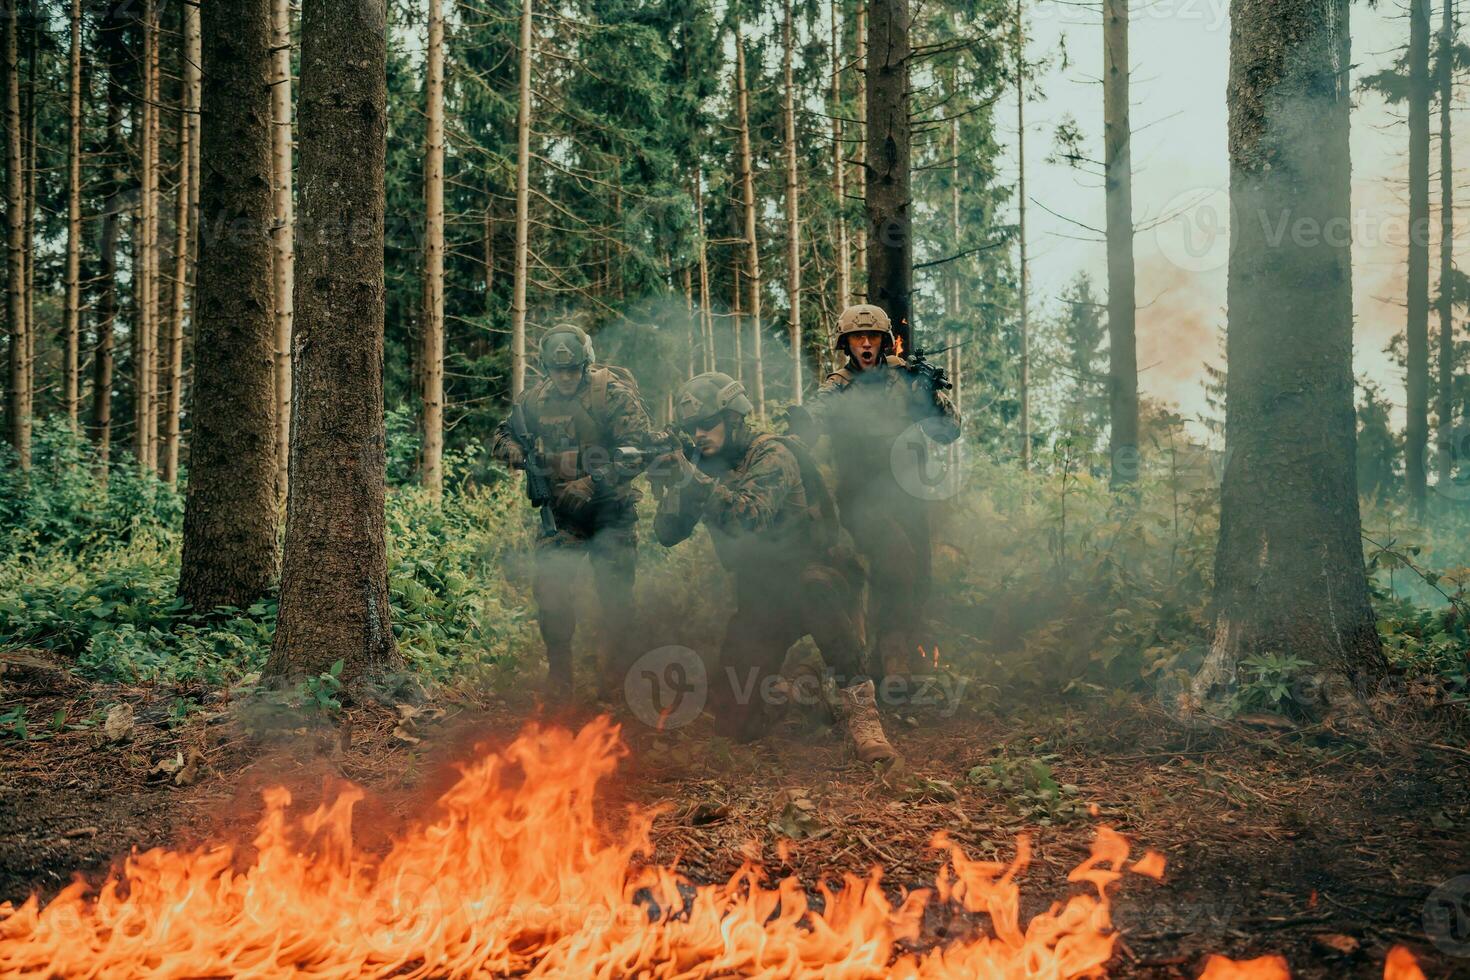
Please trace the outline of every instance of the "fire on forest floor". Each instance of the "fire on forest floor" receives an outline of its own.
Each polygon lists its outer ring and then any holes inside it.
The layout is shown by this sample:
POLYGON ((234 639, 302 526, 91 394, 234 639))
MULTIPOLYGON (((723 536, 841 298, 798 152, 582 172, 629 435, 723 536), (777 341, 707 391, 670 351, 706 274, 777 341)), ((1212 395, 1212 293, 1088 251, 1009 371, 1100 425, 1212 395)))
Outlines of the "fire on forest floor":
MULTIPOLYGON (((1426 897, 1437 884, 1470 868, 1466 759, 1453 751, 1350 743, 1322 732, 1183 731, 1164 725, 1146 703, 1107 708, 1058 703, 1018 713, 893 722, 910 767, 903 778, 885 783, 849 760, 828 732, 791 730, 752 746, 731 746, 691 732, 659 735, 630 723, 628 757, 614 774, 606 729, 583 729, 604 756, 565 733, 540 739, 562 776, 599 770, 606 778, 598 801, 585 791, 509 804, 496 833, 515 826, 536 845, 509 849, 466 887, 501 909, 536 910, 531 927, 487 930, 454 900, 432 950, 440 965, 492 954, 510 971, 575 972, 573 955, 624 966, 642 956, 690 967, 725 955, 728 974, 750 973, 758 956, 868 964, 860 975, 879 975, 891 959, 940 976, 955 957, 981 957, 994 976, 1081 976, 1094 960, 1112 977, 1284 976, 1274 953, 1299 977, 1383 976, 1391 949, 1407 945, 1430 977, 1470 975, 1470 960, 1455 959, 1426 941, 1421 919, 1426 897), (1062 927, 1072 931, 1054 972, 1007 973, 1004 957, 1062 927), (1101 900, 1096 883, 1134 865, 1144 847, 1169 856, 1162 884, 1130 873, 1101 900), (1007 878, 1021 833, 1029 837, 1030 867, 1016 880, 1007 878), (1123 863, 1108 825, 1134 842, 1134 859, 1123 863), (682 903, 688 912, 656 929, 646 921, 682 903), (1037 793, 1037 763, 1065 794, 1037 793), (579 854, 587 863, 576 891, 563 880, 579 854), (1217 952, 1251 963, 1252 973, 1233 972, 1217 952), (764 885, 739 869, 752 862, 766 869, 764 885), (847 881, 846 903, 820 889, 847 881), (1114 851, 1088 857, 1098 837, 1114 851)), ((355 708, 343 726, 306 726, 273 745, 226 713, 170 729, 156 697, 113 690, 80 696, 137 702, 132 740, 115 745, 88 731, 0 747, 0 897, 20 902, 33 890, 52 903, 73 869, 97 873, 131 846, 195 847, 249 838, 265 787, 287 785, 297 801, 272 824, 287 854, 318 803, 343 800, 342 777, 369 787, 353 818, 352 843, 318 828, 318 860, 283 865, 339 869, 326 894, 377 923, 426 906, 403 898, 443 883, 447 868, 462 875, 463 849, 445 866, 400 848, 414 828, 442 825, 464 778, 447 761, 499 759, 500 789, 521 793, 510 758, 528 759, 526 742, 498 757, 470 751, 480 740, 505 746, 523 721, 519 710, 454 706, 444 717, 406 732, 402 712, 355 708), (149 770, 192 747, 206 763, 197 782, 183 787, 149 770)), ((313 937, 290 955, 338 956, 355 947, 340 975, 394 961, 411 970, 429 960, 429 947, 407 956, 393 938, 430 927, 411 914, 377 941, 313 937)), ((249 866, 249 847, 191 872, 249 866)), ((240 939, 238 954, 261 955, 259 938, 219 929, 240 939)), ((456 828, 487 807, 484 782, 456 828)), ((23 911, 0 928, 10 938, 28 922, 23 911)), ((78 905, 70 922, 86 924, 91 905, 78 905)), ((326 912, 301 919, 319 932, 326 912)), ((0 975, 17 965, 0 950, 0 975)), ((177 882, 161 894, 182 902, 177 882)), ((267 918, 275 938, 291 932, 267 918)))

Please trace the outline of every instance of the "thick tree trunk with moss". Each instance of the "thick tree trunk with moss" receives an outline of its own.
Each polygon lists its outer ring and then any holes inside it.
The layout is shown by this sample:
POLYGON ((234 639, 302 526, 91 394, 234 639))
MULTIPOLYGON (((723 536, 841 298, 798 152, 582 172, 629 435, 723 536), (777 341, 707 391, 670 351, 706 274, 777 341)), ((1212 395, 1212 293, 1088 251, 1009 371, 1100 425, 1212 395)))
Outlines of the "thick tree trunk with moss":
POLYGON ((895 334, 906 348, 912 348, 910 306, 912 279, 912 255, 910 169, 911 123, 909 112, 910 18, 907 0, 868 0, 867 99, 866 138, 867 142, 865 203, 868 222, 867 301, 883 308, 890 316, 895 334))
POLYGON ((293 351, 293 405, 289 488, 278 626, 266 672, 276 676, 323 672, 340 658, 345 681, 399 664, 390 618, 385 549, 385 448, 382 364, 384 345, 384 176, 386 145, 386 13, 383 0, 304 0, 301 18, 301 67, 297 117, 300 137, 298 238, 293 351))
POLYGON ((271 222, 270 0, 240 0, 233 4, 206 2, 201 9, 204 74, 201 102, 201 211, 231 233, 201 236, 195 303, 196 334, 191 449, 179 595, 198 611, 222 605, 245 607, 267 591, 276 571, 275 446, 272 374, 273 328, 271 222))
POLYGON ((1360 691, 1386 670, 1369 596, 1362 551, 1356 471, 1349 201, 1349 60, 1347 0, 1233 0, 1229 99, 1232 229, 1228 284, 1227 443, 1215 588, 1215 634, 1210 652, 1194 683, 1194 700, 1207 710, 1222 706, 1243 656, 1270 652, 1290 654, 1311 662, 1316 678, 1344 680, 1360 691), (1309 230, 1280 235, 1283 227, 1309 230))

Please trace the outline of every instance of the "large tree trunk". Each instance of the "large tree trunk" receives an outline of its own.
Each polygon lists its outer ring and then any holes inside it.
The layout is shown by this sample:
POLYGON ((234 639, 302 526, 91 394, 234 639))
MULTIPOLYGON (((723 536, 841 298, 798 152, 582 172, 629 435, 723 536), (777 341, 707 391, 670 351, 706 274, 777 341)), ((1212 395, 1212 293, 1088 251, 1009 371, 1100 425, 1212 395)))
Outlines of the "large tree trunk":
POLYGON ((1454 371, 1453 303, 1453 205, 1452 111, 1455 27, 1453 0, 1441 0, 1442 20, 1438 67, 1440 142, 1441 233, 1440 237, 1438 394, 1437 401, 1437 484, 1447 493, 1452 486, 1454 459, 1452 406, 1454 371))
POLYGON ((1194 701, 1207 710, 1224 706, 1241 656, 1269 652, 1292 654, 1311 662, 1320 677, 1346 679, 1360 689, 1386 670, 1370 602, 1363 559, 1355 467, 1356 449, 1352 339, 1349 126, 1348 0, 1234 0, 1231 9, 1231 69, 1228 90, 1232 225, 1228 286, 1226 463, 1222 486, 1221 527, 1215 569, 1215 633, 1210 651, 1193 685, 1194 701), (1309 236, 1279 234, 1286 225, 1315 229, 1309 236))
POLYGON ((833 145, 832 158, 832 193, 837 211, 834 248, 836 257, 835 270, 836 286, 835 309, 839 314, 852 300, 851 269, 847 225, 845 214, 846 203, 845 160, 841 114, 841 74, 842 68, 840 38, 837 13, 838 0, 829 0, 830 31, 830 54, 832 65, 830 97, 831 128, 833 145))
POLYGON ((296 284, 291 463, 279 620, 267 672, 276 676, 323 671, 342 659, 344 681, 399 664, 390 616, 385 549, 385 448, 382 364, 384 345, 384 237, 386 125, 386 13, 384 0, 304 0, 301 21, 301 71, 298 110, 300 138, 300 235, 296 284))
POLYGON ((19 64, 19 15, 13 12, 4 18, 4 51, 6 142, 7 284, 7 313, 10 329, 7 398, 10 442, 17 454, 20 467, 24 470, 30 467, 31 422, 29 399, 30 379, 25 299, 25 214, 19 64))
POLYGON ((1129 97, 1129 0, 1104 0, 1103 23, 1104 59, 1104 148, 1108 295, 1110 441, 1111 485, 1116 488, 1133 482, 1138 475, 1138 406, 1135 322, 1135 276, 1133 242, 1129 97))
POLYGON ((519 103, 517 127, 516 217, 512 317, 512 397, 518 396, 525 387, 529 208, 529 189, 532 63, 532 0, 522 0, 519 49, 519 103))
POLYGON ((290 0, 272 0, 271 102, 272 122, 274 353, 274 391, 277 500, 283 503, 287 495, 290 421, 294 259, 293 146, 290 0))
POLYGON ((750 132, 748 97, 743 38, 737 24, 734 35, 736 54, 736 80, 742 180, 742 200, 746 257, 746 276, 750 291, 749 313, 752 325, 751 363, 752 383, 749 387, 756 416, 763 416, 765 411, 765 395, 763 361, 763 329, 761 311, 761 276, 757 229, 757 214, 750 132))
POLYGON ((201 209, 230 234, 201 236, 195 306, 196 332, 190 465, 179 588, 179 596, 200 612, 222 605, 245 607, 267 591, 276 570, 275 461, 272 372, 273 325, 271 227, 272 220, 270 74, 271 0, 210 1, 200 9, 205 71, 201 99, 202 151, 201 209))
POLYGON ((788 326, 792 360, 792 404, 802 405, 802 362, 804 357, 801 317, 800 221, 795 118, 795 98, 792 68, 794 29, 791 0, 785 0, 783 34, 783 105, 786 183, 785 205, 787 229, 787 288, 789 308, 788 326))
POLYGON ((911 195, 910 188, 910 121, 909 110, 910 20, 907 0, 869 0, 867 95, 867 132, 866 209, 868 224, 867 285, 868 301, 884 309, 890 316, 895 334, 905 350, 912 347, 910 306, 912 277, 911 195))
MULTIPOLYGON (((181 101, 177 127, 177 182, 175 204, 172 292, 163 362, 167 379, 161 452, 161 471, 163 480, 171 485, 177 482, 180 448, 183 375, 184 325, 187 314, 187 288, 190 259, 190 220, 192 212, 190 162, 191 116, 198 108, 189 104, 190 92, 188 84, 181 86, 181 101)), ((188 53, 186 43, 180 46, 180 78, 186 74, 188 53)), ((184 19, 190 15, 190 6, 180 8, 184 19)), ((183 35, 187 36, 188 28, 184 23, 183 35)))
POLYGON ((442 494, 443 476, 442 462, 444 393, 444 204, 443 197, 444 125, 443 87, 444 83, 443 20, 441 0, 428 0, 426 72, 426 141, 424 166, 426 222, 424 257, 423 367, 421 480, 425 489, 436 499, 442 494))
POLYGON ((80 393, 79 376, 79 344, 81 313, 80 291, 81 215, 81 83, 82 79, 81 38, 82 21, 81 0, 72 0, 70 12, 68 162, 66 294, 63 334, 62 395, 63 409, 73 430, 78 428, 80 393))
POLYGON ((1030 470, 1032 456, 1030 414, 1029 314, 1028 306, 1029 292, 1026 216, 1025 115, 1025 44, 1022 2, 1017 0, 1015 24, 1016 94, 1018 172, 1017 200, 1018 206, 1018 224, 1017 228, 1019 264, 1018 273, 1019 303, 1019 380, 1021 460, 1023 469, 1030 470))
POLYGON ((1406 343, 1407 351, 1407 394, 1405 448, 1407 485, 1415 514, 1423 515, 1426 489, 1426 458, 1428 431, 1428 282, 1430 223, 1429 204, 1429 107, 1431 88, 1429 73, 1429 0, 1410 0, 1409 86, 1408 101, 1409 144, 1409 210, 1410 230, 1408 246, 1406 343))

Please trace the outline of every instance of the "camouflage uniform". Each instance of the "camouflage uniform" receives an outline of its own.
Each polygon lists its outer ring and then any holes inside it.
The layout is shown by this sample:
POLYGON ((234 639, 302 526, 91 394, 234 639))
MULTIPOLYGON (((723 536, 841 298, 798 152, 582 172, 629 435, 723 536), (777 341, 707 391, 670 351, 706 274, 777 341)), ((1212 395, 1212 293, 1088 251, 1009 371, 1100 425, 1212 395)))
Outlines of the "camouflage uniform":
MULTIPOLYGON (((527 429, 544 457, 552 489, 557 534, 538 539, 533 594, 539 610, 539 628, 547 649, 550 684, 555 694, 570 694, 572 672, 572 644, 578 613, 571 563, 583 554, 588 555, 599 602, 603 658, 598 691, 620 690, 632 633, 636 568, 636 505, 641 496, 626 476, 604 469, 614 447, 640 444, 649 434, 650 420, 632 383, 606 366, 588 366, 576 392, 562 397, 549 377, 524 391, 517 401, 523 408, 527 429)), ((496 429, 491 454, 514 464, 519 454, 508 419, 496 429)))
MULTIPOLYGON (((752 433, 743 423, 732 419, 723 453, 699 459, 696 475, 663 494, 653 525, 658 542, 669 548, 689 537, 701 521, 706 525, 722 565, 734 575, 736 608, 727 625, 721 647, 721 664, 712 677, 711 702, 721 731, 743 741, 761 736, 769 723, 761 700, 762 682, 778 673, 789 647, 810 633, 840 685, 851 685, 862 673, 861 636, 852 614, 861 590, 861 565, 835 548, 833 515, 822 513, 821 501, 809 500, 799 455, 805 451, 788 438, 752 433)), ((728 375, 703 375, 730 382, 728 375)))
MULTIPOLYGON (((932 585, 932 548, 928 502, 906 488, 922 484, 935 461, 923 458, 922 445, 904 434, 915 424, 933 441, 948 445, 960 435, 960 418, 948 396, 908 369, 901 358, 887 354, 872 369, 860 370, 853 360, 827 378, 809 404, 810 428, 797 430, 810 441, 826 434, 837 477, 835 493, 843 525, 868 563, 871 625, 879 662, 873 667, 894 675, 913 662, 925 637, 919 632, 932 585)), ((843 349, 845 333, 839 333, 838 348, 843 349)), ((887 317, 878 321, 887 333, 887 317)))

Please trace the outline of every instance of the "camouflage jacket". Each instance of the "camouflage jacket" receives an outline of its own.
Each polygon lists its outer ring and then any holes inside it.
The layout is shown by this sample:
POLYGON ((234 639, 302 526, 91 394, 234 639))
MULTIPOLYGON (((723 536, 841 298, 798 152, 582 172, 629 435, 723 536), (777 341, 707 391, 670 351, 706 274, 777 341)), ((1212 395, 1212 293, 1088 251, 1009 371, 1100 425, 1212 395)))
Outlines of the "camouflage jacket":
POLYGON ((780 437, 762 435, 754 437, 732 465, 726 458, 702 459, 697 466, 701 477, 664 493, 654 520, 654 532, 660 543, 669 548, 688 538, 701 521, 707 526, 722 564, 731 571, 778 571, 817 551, 819 519, 806 492, 797 456, 780 437))
MULTIPOLYGON (((632 503, 640 497, 630 484, 632 477, 607 466, 616 447, 641 444, 648 437, 651 421, 634 387, 614 371, 600 365, 590 367, 579 388, 570 396, 561 396, 548 378, 525 390, 517 400, 524 412, 527 429, 545 460, 553 490, 606 468, 607 480, 602 489, 603 496, 632 503)), ((496 428, 491 445, 492 456, 503 461, 515 454, 509 417, 496 428)))
POLYGON ((848 365, 827 377, 807 406, 810 422, 799 434, 809 443, 826 434, 838 479, 838 497, 846 496, 876 480, 896 480, 895 466, 902 462, 904 454, 893 451, 905 431, 916 425, 931 440, 945 445, 959 438, 961 420, 948 393, 931 388, 922 377, 908 370, 901 359, 891 355, 877 368, 861 372, 848 365))

